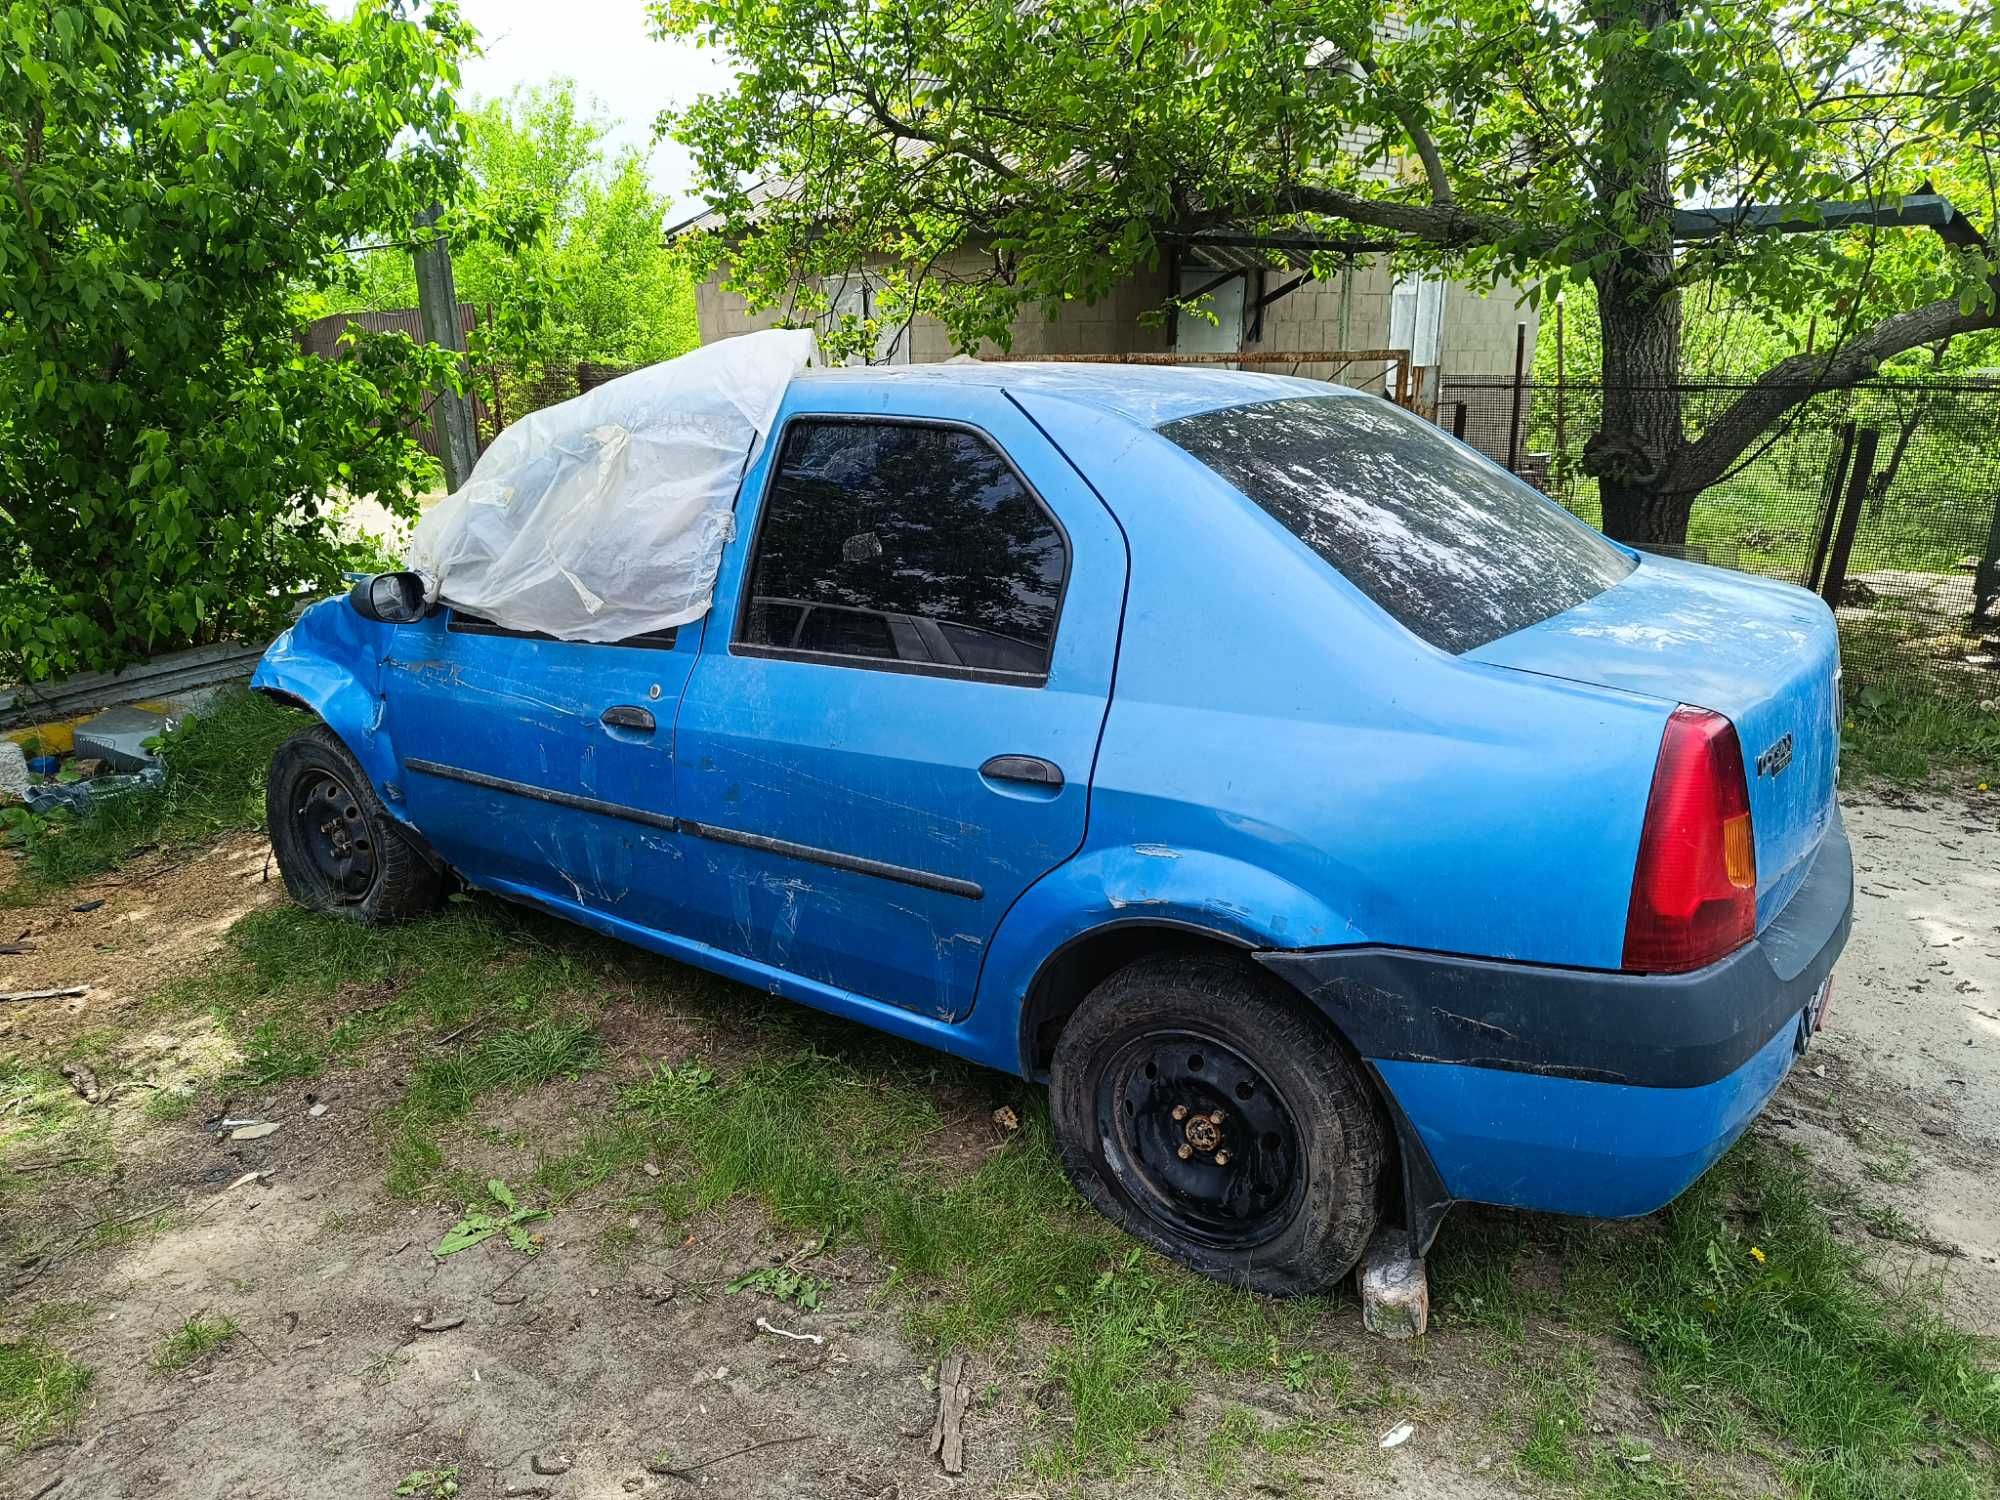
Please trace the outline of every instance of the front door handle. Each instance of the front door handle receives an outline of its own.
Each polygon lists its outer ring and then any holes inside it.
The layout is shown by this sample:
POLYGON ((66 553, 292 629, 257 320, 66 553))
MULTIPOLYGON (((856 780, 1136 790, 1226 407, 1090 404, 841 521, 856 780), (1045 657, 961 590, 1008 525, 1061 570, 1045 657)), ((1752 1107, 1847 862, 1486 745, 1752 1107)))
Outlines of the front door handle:
POLYGON ((615 705, 606 709, 601 716, 601 722, 605 727, 649 733, 655 732, 657 726, 654 715, 647 709, 633 705, 615 705))
POLYGON ((1064 776, 1059 766, 1044 758, 1015 754, 995 755, 981 766, 980 774, 988 779, 1024 783, 1051 789, 1060 789, 1064 784, 1064 776))

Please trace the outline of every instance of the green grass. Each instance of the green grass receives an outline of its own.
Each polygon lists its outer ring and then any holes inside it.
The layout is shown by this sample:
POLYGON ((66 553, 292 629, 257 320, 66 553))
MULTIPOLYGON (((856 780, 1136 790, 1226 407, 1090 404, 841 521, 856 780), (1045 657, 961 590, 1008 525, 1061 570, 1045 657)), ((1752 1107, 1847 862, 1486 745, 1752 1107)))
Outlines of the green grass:
POLYGON ((1867 1273, 1861 1252, 1835 1238, 1815 1188, 1801 1169, 1754 1140, 1741 1147, 1641 1232, 1583 1229, 1565 1233, 1567 1299, 1635 1342, 1648 1358, 1669 1428, 1725 1449, 1755 1438, 1798 1492, 1818 1500, 1971 1500, 2000 1486, 2000 1382, 1989 1346, 1947 1323, 1932 1288, 1883 1289, 1867 1273))
POLYGON ((110 1170, 117 1160, 104 1113, 84 1103, 55 1068, 30 1064, 10 1055, 0 1057, 0 1253, 26 1248, 34 1234, 47 1231, 46 1223, 34 1215, 17 1212, 15 1201, 30 1192, 34 1186, 110 1170))
POLYGON ((1217 1287, 1139 1250, 1083 1205, 1062 1175, 1039 1091, 885 1037, 759 999, 746 1017, 746 993, 543 920, 472 901, 427 921, 376 931, 282 907, 250 915, 233 930, 221 961, 167 999, 172 1007, 209 1006, 244 1048, 252 1081, 305 1075, 403 1038, 420 1049, 402 1096, 378 1116, 391 1191, 483 1203, 485 1174, 466 1157, 478 1141, 455 1128, 489 1092, 530 1087, 593 1067, 600 1047, 594 1017, 611 992, 661 1000, 749 1043, 753 1057, 722 1076, 700 1061, 665 1064, 619 1092, 617 1109, 538 1155, 526 1188, 558 1209, 647 1160, 667 1169, 631 1197, 658 1224, 679 1225, 739 1198, 761 1202, 779 1228, 809 1239, 868 1243, 890 1264, 909 1333, 933 1348, 984 1346, 1013 1337, 1027 1318, 1049 1319, 1064 1332, 1049 1374, 1066 1393, 1077 1420, 1036 1458, 1050 1478, 1128 1469, 1180 1409, 1198 1370, 1258 1370, 1338 1402, 1351 1387, 1351 1370, 1306 1345, 1325 1302, 1276 1303, 1217 1287), (1024 1121, 1002 1148, 944 1168, 925 1156, 950 1123, 940 1105, 940 1084, 958 1092, 1003 1090, 1024 1121), (469 1026, 463 1037, 437 1051, 431 1036, 469 1026))
POLYGON ((1668 1210, 1646 1221, 1608 1226, 1474 1213, 1448 1226, 1431 1266, 1440 1332, 1469 1326, 1497 1335, 1500 1359, 1514 1372, 1516 1464, 1531 1479, 1589 1494, 1708 1494, 1712 1482, 1669 1462, 1641 1458, 1588 1432, 1594 1377, 1587 1348, 1565 1341, 1553 1357, 1538 1330, 1566 1326, 1632 1341, 1649 1361, 1651 1395, 1667 1432, 1710 1451, 1763 1455, 1798 1495, 1817 1500, 1967 1500, 2000 1492, 2000 1382, 1991 1345, 1950 1326, 1935 1285, 1883 1286, 1868 1273, 1863 1252, 1833 1235, 1825 1191, 1783 1154, 1753 1139, 1740 1146, 1668 1210))
POLYGON ((65 1436, 74 1431, 86 1395, 94 1378, 91 1371, 51 1344, 33 1337, 17 1342, 0 1344, 0 1439, 21 1450, 48 1437, 65 1436))
MULTIPOLYGON (((378 1120, 391 1188, 405 1194, 484 1202, 484 1136, 459 1128, 482 1097, 576 1074, 597 1063, 599 1008, 615 993, 646 1007, 665 1003, 706 1038, 701 1054, 665 1060, 616 1092, 614 1109, 506 1141, 536 1151, 522 1194, 557 1210, 609 1187, 629 1252, 635 1214, 655 1241, 673 1242, 702 1216, 741 1199, 758 1203, 787 1244, 866 1244, 890 1270, 889 1293, 909 1336, 934 1351, 1008 1344, 1034 1323, 1050 1336, 1046 1373, 1069 1407, 1030 1448, 1028 1467, 1052 1488, 1166 1462, 1193 1390, 1235 1375, 1311 1395, 1319 1427, 1284 1440, 1303 1445, 1398 1401, 1325 1347, 1319 1327, 1346 1299, 1276 1302, 1218 1287, 1140 1249, 1084 1207, 1061 1174, 1041 1092, 906 1044, 776 1003, 546 922, 470 901, 428 921, 377 932, 279 907, 244 920, 198 992, 258 1055, 334 1065, 387 1042, 417 1045, 404 1093, 378 1120), (964 1127, 1004 1099, 1022 1122, 1003 1142, 964 1127), (434 1035, 472 1027, 440 1051, 434 1035)), ((1596 1376, 1586 1351, 1551 1345, 1546 1329, 1563 1322, 1640 1347, 1669 1430, 1708 1448, 1766 1453, 1798 1491, 1817 1500, 1959 1500, 2000 1483, 1988 1446, 2000 1442, 2000 1392, 1981 1345, 1948 1326, 1923 1288, 1886 1292, 1828 1228, 1827 1207, 1799 1166, 1754 1143, 1741 1147, 1667 1213, 1636 1225, 1598 1226, 1477 1212, 1454 1217, 1432 1262, 1438 1334, 1493 1365, 1509 1389, 1510 1438, 1523 1482, 1596 1495, 1705 1493, 1703 1477, 1589 1431, 1596 1376), (1536 1258, 1554 1258, 1554 1273, 1527 1274, 1536 1258)), ((1261 1445, 1239 1443, 1241 1419, 1195 1462, 1225 1470, 1261 1445)))
MULTIPOLYGON (((1920 783, 1948 773, 1989 788, 2000 787, 2000 712, 1982 708, 1972 696, 1941 695, 1915 680, 1890 678, 1855 687, 1851 681, 1842 744, 1842 768, 1844 777, 1878 776, 1898 782, 1920 783)), ((2000 683, 1991 690, 2000 698, 2000 683)))
POLYGON ((1524 1472, 1540 1479, 1559 1482, 1576 1480, 1583 1464, 1578 1441, 1586 1429, 1596 1381, 1596 1360, 1589 1348, 1574 1343, 1563 1349, 1557 1358, 1527 1366, 1521 1373, 1527 1399, 1527 1432, 1517 1451, 1517 1463, 1524 1472))
POLYGON ((165 1375, 175 1373, 207 1357, 234 1339, 241 1330, 232 1318, 222 1315, 210 1316, 203 1312, 190 1316, 174 1331, 162 1340, 151 1361, 151 1367, 156 1374, 165 1375))
POLYGON ((1136 1247, 1083 1205, 1059 1170, 1048 1115, 1038 1093, 1015 1098, 1022 1129, 969 1171, 933 1171, 920 1156, 940 1127, 931 1084, 983 1076, 910 1048, 848 1033, 846 1047, 811 1046, 785 1057, 762 1059, 720 1082, 699 1068, 665 1068, 623 1092, 624 1109, 652 1127, 646 1142, 683 1170, 655 1194, 669 1216, 695 1214, 743 1195, 761 1202, 782 1230, 867 1243, 893 1268, 909 1333, 933 1348, 978 1347, 1010 1338, 1030 1319, 1046 1319, 1061 1331, 1047 1373, 1067 1396, 1073 1421, 1032 1457, 1037 1472, 1058 1483, 1094 1472, 1124 1473, 1144 1461, 1147 1440, 1172 1424, 1203 1371, 1269 1374, 1336 1407, 1350 1398, 1352 1369, 1305 1344, 1330 1305, 1320 1298, 1279 1303, 1217 1286, 1136 1247))
POLYGON ((145 847, 190 845, 226 832, 262 826, 265 771, 277 746, 311 721, 307 716, 244 690, 231 690, 203 714, 190 716, 165 737, 160 753, 169 774, 163 786, 101 800, 80 816, 63 809, 38 818, 21 813, 11 826, 10 838, 23 850, 28 877, 13 892, 17 901, 110 869, 145 847))
POLYGON ((1869 1180, 1882 1184, 1895 1185, 1909 1182, 1914 1175, 1915 1169, 1914 1154, 1906 1144, 1899 1142, 1889 1142, 1883 1146, 1878 1154, 1863 1161, 1862 1172, 1869 1180))

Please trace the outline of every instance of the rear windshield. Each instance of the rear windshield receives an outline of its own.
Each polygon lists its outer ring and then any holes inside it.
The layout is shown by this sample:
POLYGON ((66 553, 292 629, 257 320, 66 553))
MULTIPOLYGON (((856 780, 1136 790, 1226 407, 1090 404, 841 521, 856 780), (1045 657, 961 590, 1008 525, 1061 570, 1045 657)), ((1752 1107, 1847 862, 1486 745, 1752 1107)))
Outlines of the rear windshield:
POLYGON ((1353 397, 1309 397, 1214 410, 1164 424, 1157 430, 1238 488, 1409 630, 1441 649, 1457 654, 1560 613, 1601 593, 1627 575, 1635 564, 1598 533, 1417 415, 1385 401, 1353 397))

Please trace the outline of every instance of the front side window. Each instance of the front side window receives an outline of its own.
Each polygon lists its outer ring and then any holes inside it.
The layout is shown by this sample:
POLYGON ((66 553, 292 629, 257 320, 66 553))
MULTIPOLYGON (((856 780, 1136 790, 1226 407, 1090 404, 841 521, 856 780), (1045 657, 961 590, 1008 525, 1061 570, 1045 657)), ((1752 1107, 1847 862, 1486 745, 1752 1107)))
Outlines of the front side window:
POLYGON ((1635 563, 1595 531, 1421 418, 1386 401, 1346 397, 1306 397, 1210 411, 1164 424, 1157 430, 1238 488, 1412 633, 1449 653, 1461 653, 1572 608, 1623 580, 1635 563))
POLYGON ((1058 525, 989 440, 967 429, 924 423, 802 419, 788 425, 764 506, 737 643, 747 649, 941 670, 950 674, 1045 678, 1066 569, 1066 545, 1058 525))

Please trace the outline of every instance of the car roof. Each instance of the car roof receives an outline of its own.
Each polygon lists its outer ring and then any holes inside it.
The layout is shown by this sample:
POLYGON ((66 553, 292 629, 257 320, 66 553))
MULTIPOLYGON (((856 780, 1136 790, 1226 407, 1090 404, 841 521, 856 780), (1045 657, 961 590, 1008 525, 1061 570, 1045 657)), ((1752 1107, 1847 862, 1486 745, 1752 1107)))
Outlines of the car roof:
POLYGON ((794 378, 794 390, 809 397, 813 387, 837 385, 845 392, 877 388, 886 396, 913 388, 945 389, 977 386, 1058 398, 1114 414, 1149 428, 1209 410, 1266 401, 1326 396, 1367 398, 1367 393, 1329 382, 1205 366, 1173 366, 1086 361, 1058 362, 962 360, 938 363, 842 367, 809 370, 794 378))

